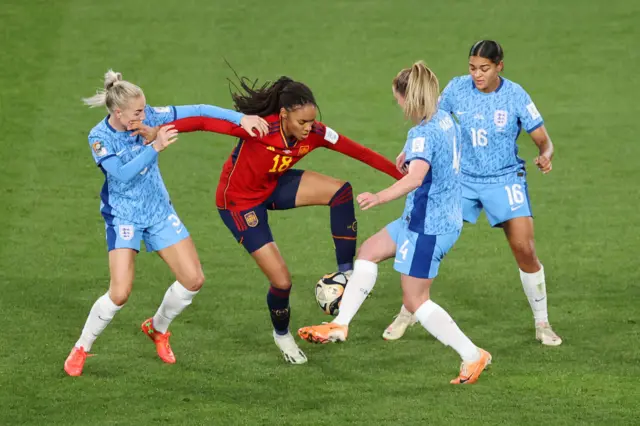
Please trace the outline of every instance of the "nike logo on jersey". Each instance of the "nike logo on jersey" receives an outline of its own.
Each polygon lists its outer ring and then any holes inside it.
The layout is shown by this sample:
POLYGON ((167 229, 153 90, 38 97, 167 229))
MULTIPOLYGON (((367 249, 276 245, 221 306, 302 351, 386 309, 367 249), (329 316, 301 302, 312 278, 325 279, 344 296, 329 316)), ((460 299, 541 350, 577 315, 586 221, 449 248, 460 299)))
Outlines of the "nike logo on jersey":
POLYGON ((517 210, 521 208, 522 207, 524 206, 522 205, 518 205, 520 206, 512 206, 511 209, 512 212, 517 210))
POLYGON ((457 110, 456 115, 463 115, 468 113, 465 111, 458 111, 457 110))
POLYGON ((394 263, 403 263, 403 261, 400 261, 396 259, 395 258, 394 263))
POLYGON ((122 150, 116 153, 117 156, 119 156, 125 152, 127 150, 125 149, 122 150))
POLYGON ((183 231, 184 227, 181 227, 175 231, 177 232, 175 233, 179 234, 183 231))

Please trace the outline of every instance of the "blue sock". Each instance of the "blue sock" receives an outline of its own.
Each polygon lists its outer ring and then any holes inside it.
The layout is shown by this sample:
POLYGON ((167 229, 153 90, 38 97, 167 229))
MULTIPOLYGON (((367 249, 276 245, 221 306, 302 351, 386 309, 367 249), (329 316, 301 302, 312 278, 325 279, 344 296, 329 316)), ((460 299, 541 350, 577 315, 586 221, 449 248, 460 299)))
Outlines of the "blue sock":
POLYGON ((287 334, 289 330, 290 314, 289 297, 291 288, 285 290, 277 288, 271 285, 267 295, 267 303, 270 311, 270 315, 273 326, 277 334, 282 335, 287 334))
POLYGON ((356 252, 357 236, 357 222, 355 216, 355 211, 353 201, 353 191, 351 185, 347 182, 338 190, 329 202, 330 210, 330 218, 331 228, 336 254, 336 258, 339 272, 345 272, 353 269, 353 261, 356 252))

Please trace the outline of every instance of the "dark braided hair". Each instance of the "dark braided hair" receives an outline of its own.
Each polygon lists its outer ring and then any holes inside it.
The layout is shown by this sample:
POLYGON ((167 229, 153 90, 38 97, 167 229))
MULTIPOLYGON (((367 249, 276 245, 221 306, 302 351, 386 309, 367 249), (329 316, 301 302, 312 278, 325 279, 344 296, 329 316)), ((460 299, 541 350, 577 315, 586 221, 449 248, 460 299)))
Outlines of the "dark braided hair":
POLYGON ((488 59, 497 65, 502 61, 504 57, 504 53, 502 48, 498 42, 491 40, 482 40, 475 43, 471 48, 469 53, 469 57, 478 56, 483 58, 488 59))
POLYGON ((257 80, 251 82, 247 77, 241 77, 231 68, 239 82, 237 84, 229 79, 231 95, 235 105, 236 110, 248 115, 257 115, 263 117, 280 112, 281 108, 291 111, 309 104, 317 106, 313 93, 305 84, 295 81, 288 77, 283 76, 274 82, 267 82, 256 89, 257 80))

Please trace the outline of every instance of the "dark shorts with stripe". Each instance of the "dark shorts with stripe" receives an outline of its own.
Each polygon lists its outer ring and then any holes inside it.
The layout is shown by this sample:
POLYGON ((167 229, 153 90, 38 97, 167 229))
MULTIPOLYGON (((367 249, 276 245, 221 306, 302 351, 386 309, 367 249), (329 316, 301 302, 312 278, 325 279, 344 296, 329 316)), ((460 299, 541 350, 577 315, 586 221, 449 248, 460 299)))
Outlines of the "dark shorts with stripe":
POLYGON ((266 201, 258 205, 248 209, 240 211, 233 211, 221 209, 218 210, 223 221, 228 228, 239 243, 243 245, 248 252, 252 253, 267 244, 274 241, 271 230, 268 223, 268 210, 284 210, 294 208, 296 196, 300 183, 301 177, 304 172, 303 170, 291 169, 282 175, 278 180, 276 188, 266 201))

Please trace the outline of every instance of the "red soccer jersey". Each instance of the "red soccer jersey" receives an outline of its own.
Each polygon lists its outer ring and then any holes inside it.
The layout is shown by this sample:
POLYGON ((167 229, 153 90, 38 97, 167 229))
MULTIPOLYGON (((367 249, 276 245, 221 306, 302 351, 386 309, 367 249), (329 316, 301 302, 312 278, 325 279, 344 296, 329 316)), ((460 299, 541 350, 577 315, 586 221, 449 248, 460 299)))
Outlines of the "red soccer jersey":
POLYGON ((275 189, 279 178, 310 152, 319 147, 329 148, 359 160, 397 179, 403 177, 391 162, 379 154, 337 133, 320 122, 314 123, 311 133, 305 140, 288 142, 281 127, 280 117, 275 114, 264 118, 269 124, 269 134, 263 137, 252 137, 241 127, 227 121, 202 117, 194 117, 177 120, 172 123, 179 132, 188 132, 201 130, 237 136, 240 140, 223 167, 216 193, 217 208, 238 211, 249 209, 264 202, 275 189))

